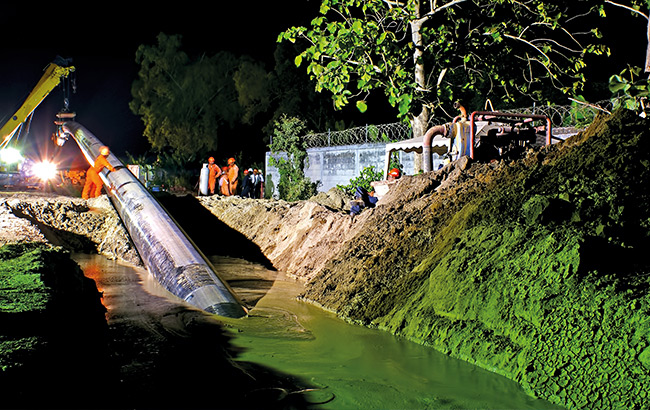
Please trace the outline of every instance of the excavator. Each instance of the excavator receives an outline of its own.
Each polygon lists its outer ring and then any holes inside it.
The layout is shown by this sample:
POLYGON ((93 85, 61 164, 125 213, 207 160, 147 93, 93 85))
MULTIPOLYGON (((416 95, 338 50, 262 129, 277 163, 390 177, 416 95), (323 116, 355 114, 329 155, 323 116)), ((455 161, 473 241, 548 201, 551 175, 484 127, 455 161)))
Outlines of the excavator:
MULTIPOLYGON (((66 80, 75 69, 70 60, 58 57, 46 67, 42 76, 36 85, 20 107, 5 123, 0 123, 0 187, 21 185, 26 177, 22 171, 25 160, 20 152, 15 146, 24 124, 28 123, 36 109, 47 96, 60 84, 66 80)), ((74 119, 74 113, 69 112, 67 96, 64 96, 64 107, 57 115, 58 120, 55 124, 60 125, 65 120, 74 119)), ((61 146, 64 141, 55 140, 56 145, 61 146)))

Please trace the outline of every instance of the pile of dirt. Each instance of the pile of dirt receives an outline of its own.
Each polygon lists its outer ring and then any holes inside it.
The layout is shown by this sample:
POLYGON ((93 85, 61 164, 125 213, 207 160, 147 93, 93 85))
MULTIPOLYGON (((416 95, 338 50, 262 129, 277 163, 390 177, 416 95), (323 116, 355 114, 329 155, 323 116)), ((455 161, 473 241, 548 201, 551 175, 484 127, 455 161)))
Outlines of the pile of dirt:
POLYGON ((443 190, 432 173, 403 181, 391 195, 391 201, 368 216, 366 228, 356 234, 311 282, 303 296, 364 325, 376 326, 426 344, 517 380, 531 393, 570 408, 642 408, 650 391, 650 358, 649 284, 650 262, 643 256, 650 243, 650 123, 628 111, 621 111, 609 118, 600 117, 586 132, 562 144, 531 153, 521 161, 485 165, 473 164, 443 190))
POLYGON ((273 264, 308 281, 303 297, 356 323, 382 328, 512 378, 534 395, 571 408, 642 408, 650 392, 649 261, 642 256, 650 243, 650 123, 626 110, 597 119, 588 130, 563 143, 528 152, 523 160, 481 164, 462 159, 436 172, 404 177, 377 206, 354 218, 309 201, 289 204, 206 197, 200 201, 224 222, 256 243, 273 264))
MULTIPOLYGON (((403 177, 376 207, 351 218, 333 191, 298 203, 228 197, 169 196, 160 200, 205 253, 258 259, 305 281, 304 298, 354 322, 384 329, 519 381, 531 394, 570 408, 643 408, 650 392, 650 262, 643 256, 650 242, 650 122, 622 109, 609 117, 599 117, 588 130, 564 142, 527 153, 522 160, 474 164, 465 157, 435 172, 403 177)), ((7 215, 21 216, 46 237, 52 233, 63 245, 78 246, 77 238, 63 233, 80 232, 101 251, 124 260, 133 250, 113 211, 100 212, 102 222, 94 221, 91 202, 33 203, 26 205, 6 199, 0 205, 0 224, 7 215), (75 226, 74 218, 85 218, 91 229, 75 226)))
POLYGON ((142 265, 140 258, 118 216, 107 197, 103 196, 89 200, 43 193, 0 193, 0 244, 15 243, 42 242, 62 247, 73 252, 98 253, 114 260, 118 260, 136 265, 142 265))

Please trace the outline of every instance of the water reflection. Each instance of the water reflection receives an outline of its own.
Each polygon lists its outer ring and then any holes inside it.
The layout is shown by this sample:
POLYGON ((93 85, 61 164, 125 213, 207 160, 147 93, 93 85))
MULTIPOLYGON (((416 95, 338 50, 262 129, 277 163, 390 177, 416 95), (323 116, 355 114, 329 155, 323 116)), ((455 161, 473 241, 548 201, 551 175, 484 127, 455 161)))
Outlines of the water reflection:
MULTIPOLYGON (((560 408, 541 400, 536 400, 525 394, 517 384, 505 378, 459 360, 453 359, 430 348, 397 338, 385 332, 352 325, 313 305, 295 300, 302 289, 301 284, 277 272, 254 270, 242 266, 236 268, 250 276, 258 274, 267 280, 273 276, 273 286, 258 300, 246 319, 225 319, 233 334, 233 343, 245 349, 238 359, 261 364, 302 378, 323 389, 307 393, 311 402, 320 402, 335 399, 317 408, 338 409, 380 408, 387 409, 463 409, 470 408, 493 409, 555 409, 560 408)), ((237 266, 237 260, 229 259, 226 265, 237 266)), ((212 261, 218 267, 218 258, 212 261)))
MULTIPOLYGON (((122 274, 107 276, 98 274, 95 270, 120 269, 118 264, 108 261, 109 269, 91 258, 81 265, 100 280, 98 284, 107 289, 104 300, 108 308, 113 328, 120 326, 132 312, 125 311, 124 305, 135 311, 136 322, 150 334, 147 348, 159 350, 147 352, 145 358, 126 357, 125 365, 153 372, 162 353, 166 361, 173 361, 173 366, 166 364, 167 369, 181 375, 194 374, 214 375, 214 369, 224 366, 210 359, 218 342, 222 343, 241 366, 253 365, 274 375, 273 383, 252 389, 249 393, 259 403, 285 403, 293 396, 318 404, 309 407, 321 409, 351 409, 370 408, 393 409, 558 409, 549 403, 528 397, 517 384, 503 377, 439 353, 432 349, 394 337, 385 332, 348 324, 327 311, 296 299, 302 288, 302 284, 275 271, 268 270, 261 265, 233 258, 215 257, 210 258, 214 266, 238 295, 251 309, 248 318, 232 319, 207 315, 184 303, 165 290, 143 269, 134 277, 122 274), (302 380, 303 388, 277 384, 282 377, 302 380), (157 342, 161 337, 173 342, 171 346, 162 346, 157 342)), ((159 387, 146 383, 144 393, 155 393, 159 387)), ((242 384, 252 385, 253 381, 241 379, 242 384)), ((173 383, 180 383, 181 377, 177 375, 173 383)), ((141 376, 130 381, 137 385, 141 376)), ((125 339, 124 344, 121 348, 126 349, 129 341, 125 339)), ((196 391, 201 386, 187 385, 196 391)), ((142 392, 132 391, 133 396, 142 392)))

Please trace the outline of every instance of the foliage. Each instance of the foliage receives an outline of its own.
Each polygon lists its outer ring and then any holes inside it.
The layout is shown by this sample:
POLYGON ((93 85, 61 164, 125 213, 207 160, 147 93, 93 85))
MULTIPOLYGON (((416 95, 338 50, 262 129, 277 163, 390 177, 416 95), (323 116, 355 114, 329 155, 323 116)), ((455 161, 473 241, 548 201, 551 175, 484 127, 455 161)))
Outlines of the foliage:
POLYGON ((369 192, 373 190, 371 182, 375 181, 384 180, 383 171, 377 171, 374 166, 371 165, 363 169, 358 177, 350 179, 350 183, 347 185, 337 185, 337 188, 343 191, 347 194, 352 195, 354 194, 357 187, 361 187, 365 189, 369 192))
POLYGON ((271 146, 271 152, 276 155, 271 157, 269 163, 278 169, 280 177, 277 187, 280 198, 289 201, 304 200, 316 194, 318 182, 314 183, 304 174, 304 170, 308 163, 308 156, 302 137, 305 133, 306 127, 303 121, 296 117, 290 117, 283 115, 276 123, 271 146))
POLYGON ((505 101, 515 101, 523 98, 546 102, 550 97, 549 90, 568 92, 580 89, 584 82, 582 57, 587 53, 605 53, 604 47, 588 43, 598 36, 598 32, 586 30, 584 20, 595 13, 594 2, 589 0, 559 3, 536 0, 525 2, 510 0, 481 1, 477 0, 451 0, 436 2, 372 0, 322 0, 319 15, 312 20, 310 27, 292 27, 280 34, 277 41, 305 40, 306 48, 294 58, 296 66, 306 63, 309 75, 316 83, 316 91, 330 90, 336 108, 342 108, 354 100, 361 113, 367 109, 369 92, 381 90, 392 106, 397 108, 401 117, 410 119, 416 134, 423 133, 431 110, 449 105, 456 100, 470 100, 479 95, 483 98, 499 98, 505 101))
POLYGON ((639 77, 642 71, 641 67, 628 67, 628 69, 624 70, 618 75, 611 76, 609 80, 609 86, 610 90, 613 94, 614 102, 614 108, 622 107, 637 111, 643 111, 649 106, 648 97, 650 97, 650 81, 648 78, 634 79, 639 77))
POLYGON ((223 51, 212 57, 202 56, 194 61, 180 49, 181 36, 168 36, 162 33, 157 38, 158 44, 154 46, 141 45, 136 52, 136 61, 140 66, 138 77, 131 88, 133 98, 129 106, 134 113, 140 116, 145 126, 144 134, 154 149, 160 151, 167 150, 177 163, 185 164, 208 152, 217 150, 220 131, 233 127, 243 121, 250 121, 257 112, 250 107, 261 102, 260 95, 251 95, 251 90, 256 87, 241 82, 246 73, 257 72, 258 67, 249 60, 223 51))

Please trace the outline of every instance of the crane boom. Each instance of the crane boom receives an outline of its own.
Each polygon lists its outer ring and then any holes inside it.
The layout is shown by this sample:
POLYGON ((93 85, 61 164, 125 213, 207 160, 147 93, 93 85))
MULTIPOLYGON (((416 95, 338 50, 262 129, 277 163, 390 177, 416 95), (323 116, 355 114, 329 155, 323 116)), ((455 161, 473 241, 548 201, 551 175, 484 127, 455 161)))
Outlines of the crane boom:
POLYGON ((46 68, 43 75, 37 84, 21 106, 16 112, 0 129, 0 148, 4 148, 8 144, 19 127, 20 127, 47 96, 62 80, 70 75, 76 69, 72 66, 64 67, 54 63, 50 63, 46 68))

